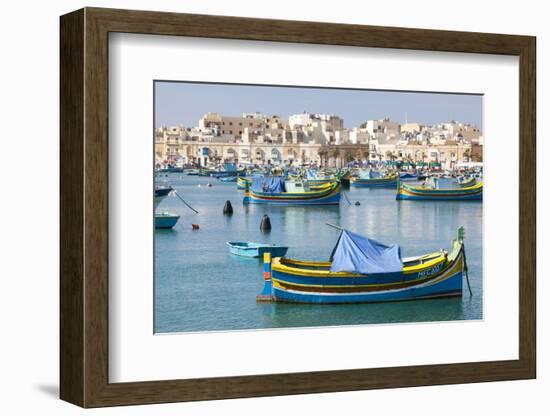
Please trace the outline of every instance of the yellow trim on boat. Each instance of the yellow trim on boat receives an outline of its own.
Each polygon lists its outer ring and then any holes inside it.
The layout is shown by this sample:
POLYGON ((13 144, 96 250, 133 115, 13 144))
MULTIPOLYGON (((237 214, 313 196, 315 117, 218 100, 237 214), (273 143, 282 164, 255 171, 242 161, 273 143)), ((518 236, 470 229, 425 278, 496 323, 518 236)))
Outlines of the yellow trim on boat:
POLYGON ((414 187, 409 185, 405 183, 401 183, 402 186, 406 189, 410 189, 416 191, 420 191, 420 192, 428 190, 429 191, 433 190, 446 191, 444 190, 463 191, 474 190, 483 187, 483 181, 480 181, 480 182, 474 185, 469 187, 459 188, 437 189, 421 187, 414 187))
MULTIPOLYGON (((442 269, 440 273, 442 273, 435 276, 428 276, 408 281, 411 283, 416 282, 416 284, 424 284, 428 286, 438 283, 448 278, 463 269, 463 256, 457 259, 450 259, 446 269, 442 269)), ((283 280, 272 277, 272 284, 279 289, 286 290, 283 284, 287 283, 293 286, 305 287, 328 288, 350 288, 350 285, 323 285, 295 283, 295 282, 290 283, 283 280)), ((395 286, 404 283, 402 280, 398 282, 384 283, 375 283, 359 285, 353 285, 354 288, 361 287, 382 287, 395 286)), ((363 274, 358 276, 364 276, 363 274)))
MULTIPOLYGON (((284 273, 296 275, 318 277, 365 277, 365 275, 359 274, 354 274, 347 272, 332 272, 329 270, 311 270, 287 266, 281 262, 281 258, 275 258, 272 262, 272 270, 276 270, 284 273)), ((402 271, 405 274, 416 273, 424 269, 428 269, 446 261, 446 252, 438 253, 437 257, 423 263, 411 266, 404 267, 402 271)), ((284 262, 303 266, 320 267, 328 267, 332 264, 329 262, 307 262, 291 259, 285 259, 284 262)))

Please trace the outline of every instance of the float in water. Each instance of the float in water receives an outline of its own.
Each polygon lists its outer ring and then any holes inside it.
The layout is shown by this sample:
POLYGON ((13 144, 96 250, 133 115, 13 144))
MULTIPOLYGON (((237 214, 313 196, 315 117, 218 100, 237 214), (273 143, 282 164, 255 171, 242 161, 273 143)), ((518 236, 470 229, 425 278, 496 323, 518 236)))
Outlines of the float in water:
POLYGON ((401 259, 399 246, 395 245, 388 246, 343 229, 328 262, 314 262, 277 257, 272 260, 269 254, 264 255, 264 289, 257 297, 257 301, 323 304, 356 303, 363 303, 410 300, 443 297, 463 296, 463 273, 467 271, 465 259, 464 238, 463 228, 460 226, 450 252, 441 250, 417 257, 401 259))

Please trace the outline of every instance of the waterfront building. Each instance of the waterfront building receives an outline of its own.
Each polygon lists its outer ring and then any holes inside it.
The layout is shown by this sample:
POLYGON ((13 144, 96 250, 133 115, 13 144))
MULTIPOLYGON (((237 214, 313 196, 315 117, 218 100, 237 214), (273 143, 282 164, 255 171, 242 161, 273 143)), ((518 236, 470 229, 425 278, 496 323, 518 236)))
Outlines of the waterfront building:
POLYGON ((318 114, 306 112, 292 115, 286 120, 276 115, 269 116, 261 113, 244 113, 240 116, 227 116, 212 112, 204 115, 195 127, 174 126, 157 128, 155 135, 155 159, 157 166, 192 164, 204 166, 233 162, 243 165, 252 164, 327 166, 345 166, 348 162, 389 161, 436 162, 446 168, 451 168, 461 162, 481 162, 483 158, 483 137, 479 128, 472 125, 453 121, 430 126, 418 123, 407 123, 402 125, 387 118, 380 120, 369 120, 357 127, 345 128, 343 119, 333 114, 318 114))

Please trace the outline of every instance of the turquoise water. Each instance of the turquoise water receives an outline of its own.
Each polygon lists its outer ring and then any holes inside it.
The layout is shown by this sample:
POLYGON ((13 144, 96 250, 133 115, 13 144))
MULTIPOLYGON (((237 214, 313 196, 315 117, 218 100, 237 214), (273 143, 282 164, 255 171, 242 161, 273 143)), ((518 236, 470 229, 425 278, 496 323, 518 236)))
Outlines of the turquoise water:
POLYGON ((168 197, 159 205, 159 210, 180 214, 181 218, 173 230, 155 230, 155 333, 342 325, 482 319, 482 202, 395 201, 395 189, 352 189, 346 192, 352 204, 359 200, 360 206, 349 205, 343 197, 340 206, 312 207, 274 207, 242 204, 242 192, 237 190, 235 183, 222 183, 214 178, 187 176, 180 173, 157 178, 157 182, 171 185, 200 214, 194 214, 176 197, 168 197), (435 299, 373 304, 333 305, 257 304, 255 298, 263 287, 263 265, 261 260, 237 257, 229 254, 225 241, 236 240, 276 243, 289 246, 288 257, 316 260, 327 260, 340 232, 325 225, 327 221, 383 242, 401 244, 403 257, 423 254, 443 248, 448 249, 459 225, 464 225, 466 233, 466 247, 473 297, 469 295, 465 284, 463 298, 435 299), (258 230, 263 214, 269 214, 273 229, 267 235, 258 230), (223 216, 222 210, 226 200, 231 200, 234 216, 223 216), (200 224, 200 230, 191 230, 191 223, 200 224), (209 182, 214 185, 209 188, 205 186, 209 182))

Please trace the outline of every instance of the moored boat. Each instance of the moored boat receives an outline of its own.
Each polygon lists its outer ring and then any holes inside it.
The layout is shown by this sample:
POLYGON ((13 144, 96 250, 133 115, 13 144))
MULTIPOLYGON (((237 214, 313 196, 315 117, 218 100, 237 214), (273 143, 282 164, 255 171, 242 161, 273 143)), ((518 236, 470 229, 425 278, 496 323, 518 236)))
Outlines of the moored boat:
POLYGON ((480 182, 472 186, 464 187, 442 188, 414 187, 400 181, 397 191, 396 200, 417 200, 446 201, 469 200, 482 200, 483 186, 483 182, 480 182))
POLYGON ((465 265, 463 229, 461 226, 449 252, 441 250, 421 256, 401 259, 399 246, 395 245, 388 246, 343 229, 329 262, 313 262, 283 258, 265 259, 269 266, 266 274, 264 289, 256 300, 264 301, 330 304, 337 303, 361 303, 408 300, 442 297, 461 296, 463 287, 463 273, 465 265))
POLYGON ((414 181, 418 180, 418 176, 419 175, 406 172, 402 173, 400 173, 400 175, 399 179, 402 181, 414 181))
POLYGON ((210 172, 210 176, 217 178, 223 178, 232 177, 245 176, 246 172, 243 168, 242 170, 232 171, 225 171, 223 170, 210 172))
POLYGON ((311 189, 307 183, 299 181, 289 181, 285 183, 284 177, 255 177, 252 181, 252 185, 247 187, 243 201, 244 204, 294 205, 336 205, 340 203, 341 189, 339 182, 334 182, 311 189))
POLYGON ((357 177, 352 177, 350 185, 353 187, 364 187, 369 188, 384 187, 389 188, 397 186, 397 182, 399 178, 399 174, 397 172, 393 172, 383 175, 378 176, 373 172, 369 172, 368 174, 363 176, 357 177))
POLYGON ((230 253, 236 255, 246 257, 250 257, 254 258, 263 257, 264 253, 270 253, 272 257, 281 257, 285 255, 289 248, 285 246, 281 246, 274 244, 268 244, 251 242, 231 241, 226 243, 229 247, 230 253))
POLYGON ((178 221, 180 217, 179 215, 166 212, 160 213, 155 213, 155 229, 170 229, 174 227, 178 221))

